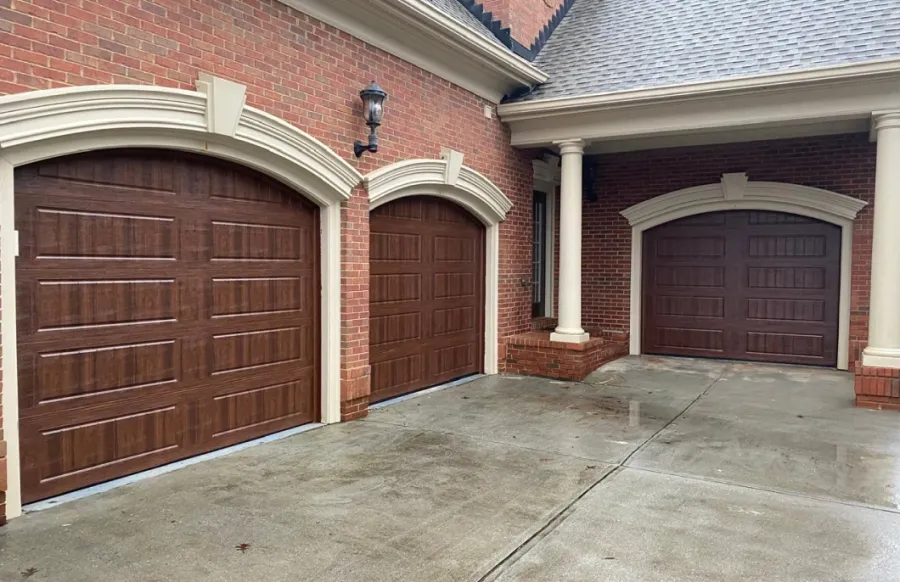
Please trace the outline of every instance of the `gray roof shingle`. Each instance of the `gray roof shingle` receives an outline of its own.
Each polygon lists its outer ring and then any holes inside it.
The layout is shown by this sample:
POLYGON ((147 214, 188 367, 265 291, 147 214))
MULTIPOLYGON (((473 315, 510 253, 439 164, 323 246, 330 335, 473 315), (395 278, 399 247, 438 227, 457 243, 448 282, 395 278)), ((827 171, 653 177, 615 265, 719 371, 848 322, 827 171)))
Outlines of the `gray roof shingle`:
POLYGON ((861 62, 900 56, 900 0, 577 0, 533 63, 551 76, 549 81, 517 101, 526 101, 700 82, 861 62))
POLYGON ((490 30, 464 6, 457 0, 424 0, 428 3, 434 6, 448 16, 464 26, 509 51, 490 30))

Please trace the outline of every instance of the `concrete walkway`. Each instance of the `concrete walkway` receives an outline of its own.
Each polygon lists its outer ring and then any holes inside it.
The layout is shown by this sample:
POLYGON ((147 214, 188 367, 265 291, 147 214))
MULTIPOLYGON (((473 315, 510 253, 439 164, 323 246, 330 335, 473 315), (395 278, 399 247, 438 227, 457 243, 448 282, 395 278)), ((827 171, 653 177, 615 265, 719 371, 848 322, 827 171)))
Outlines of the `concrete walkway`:
POLYGON ((900 581, 900 414, 853 409, 851 376, 833 371, 682 359, 628 358, 607 365, 580 384, 514 377, 485 378, 373 411, 367 420, 322 428, 16 519, 0 531, 0 579, 67 582, 286 581, 690 581, 900 581))

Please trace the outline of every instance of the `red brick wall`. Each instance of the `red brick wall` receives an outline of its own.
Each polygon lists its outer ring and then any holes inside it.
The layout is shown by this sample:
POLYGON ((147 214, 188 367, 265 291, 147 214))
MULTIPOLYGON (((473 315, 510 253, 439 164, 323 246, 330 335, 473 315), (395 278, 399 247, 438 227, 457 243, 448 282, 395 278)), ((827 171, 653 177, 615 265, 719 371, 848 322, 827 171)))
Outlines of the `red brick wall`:
MULTIPOLYGON (((515 205, 501 228, 500 336, 530 329, 530 291, 519 282, 530 274, 531 157, 510 148, 508 131, 495 116, 488 120, 483 114, 486 101, 434 75, 273 0, 78 0, 0 0, 0 95, 72 85, 134 83, 192 89, 200 71, 246 84, 248 104, 280 117, 324 142, 364 173, 399 160, 437 157, 444 145, 465 153, 464 163, 484 174, 502 189, 515 205), (357 160, 352 153, 352 141, 364 138, 367 131, 360 117, 359 91, 375 78, 389 93, 379 152, 357 160)), ((350 416, 369 391, 368 336, 368 203, 365 191, 358 187, 343 210, 342 337, 342 401, 352 401, 343 411, 350 416)))
POLYGON ((551 19, 564 0, 479 0, 485 10, 492 12, 493 18, 501 20, 504 26, 510 27, 512 38, 528 48, 543 28, 551 19))
POLYGON ((870 367, 857 364, 855 371, 855 401, 857 406, 879 410, 885 409, 889 410, 900 411, 900 369, 870 367))
POLYGON ((854 226, 850 342, 851 369, 866 344, 869 301, 869 284, 875 168, 875 146, 869 142, 867 133, 846 135, 683 148, 604 155, 591 160, 597 165, 594 188, 598 196, 598 202, 584 202, 584 235, 583 308, 585 328, 627 331, 629 327, 631 230, 627 222, 619 213, 631 205, 683 188, 719 182, 723 173, 746 172, 751 180, 786 182, 816 187, 863 199, 869 203, 859 214, 854 226))

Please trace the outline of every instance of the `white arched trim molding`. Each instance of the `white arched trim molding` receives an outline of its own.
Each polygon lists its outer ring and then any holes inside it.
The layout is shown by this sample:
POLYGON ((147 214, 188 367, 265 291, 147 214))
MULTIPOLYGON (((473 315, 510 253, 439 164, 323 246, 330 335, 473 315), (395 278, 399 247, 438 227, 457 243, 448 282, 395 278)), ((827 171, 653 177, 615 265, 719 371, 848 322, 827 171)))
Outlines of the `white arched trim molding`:
POLYGON ((201 74, 195 91, 148 86, 110 85, 45 90, 0 97, 0 287, 3 303, 0 338, 2 342, 3 426, 8 446, 7 517, 15 517, 21 513, 19 466, 15 259, 19 242, 14 222, 14 168, 33 162, 92 150, 129 147, 145 147, 187 151, 223 158, 268 174, 312 199, 320 208, 322 313, 321 318, 322 422, 337 422, 340 418, 340 206, 363 177, 327 146, 283 120, 245 105, 245 86, 201 74))
POLYGON ((858 199, 821 189, 785 183, 748 181, 746 174, 724 174, 720 183, 688 188, 657 197, 631 207, 621 212, 632 228, 630 319, 630 354, 641 354, 641 307, 643 256, 643 232, 664 223, 697 214, 730 210, 765 210, 791 213, 824 221, 841 227, 841 240, 838 351, 838 368, 845 370, 849 367, 850 284, 851 275, 853 220, 866 203, 858 199))
POLYGON ((486 226, 485 275, 485 338, 484 371, 488 374, 495 374, 498 370, 499 243, 499 225, 513 205, 499 188, 478 172, 462 165, 462 155, 457 152, 445 151, 443 160, 412 160, 399 162, 371 172, 363 179, 369 194, 370 210, 399 198, 420 195, 437 196, 451 201, 465 208, 486 226))

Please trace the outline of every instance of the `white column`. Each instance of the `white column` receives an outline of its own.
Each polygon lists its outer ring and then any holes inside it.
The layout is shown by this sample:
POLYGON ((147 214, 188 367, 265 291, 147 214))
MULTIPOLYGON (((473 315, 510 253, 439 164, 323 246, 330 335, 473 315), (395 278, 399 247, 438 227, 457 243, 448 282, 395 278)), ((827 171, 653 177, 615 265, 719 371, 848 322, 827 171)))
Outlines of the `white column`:
POLYGON ((875 114, 873 124, 874 135, 877 140, 877 151, 873 235, 871 267, 868 347, 863 351, 863 365, 890 368, 900 368, 900 111, 875 114))
POLYGON ((584 146, 583 140, 573 140, 558 143, 561 155, 560 251, 558 325, 550 340, 571 343, 584 343, 590 338, 581 325, 582 220, 582 169, 584 146))

